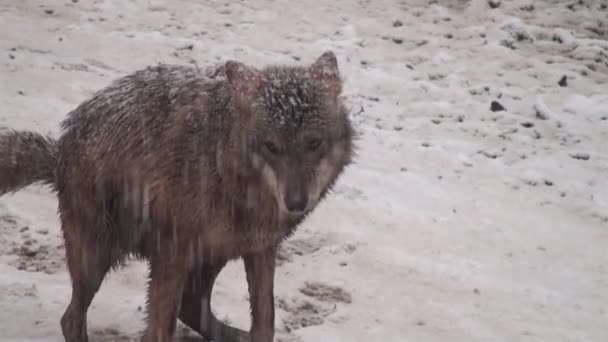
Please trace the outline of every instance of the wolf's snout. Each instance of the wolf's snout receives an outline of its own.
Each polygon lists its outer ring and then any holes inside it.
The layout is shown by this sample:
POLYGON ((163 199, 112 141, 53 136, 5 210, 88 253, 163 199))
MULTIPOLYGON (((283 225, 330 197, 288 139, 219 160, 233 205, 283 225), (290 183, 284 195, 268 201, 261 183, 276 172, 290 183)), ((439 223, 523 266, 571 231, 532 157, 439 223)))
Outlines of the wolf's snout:
POLYGON ((296 190, 297 191, 288 191, 285 198, 285 205, 287 210, 291 213, 299 213, 303 212, 306 208, 308 204, 308 196, 304 191, 300 191, 296 190))

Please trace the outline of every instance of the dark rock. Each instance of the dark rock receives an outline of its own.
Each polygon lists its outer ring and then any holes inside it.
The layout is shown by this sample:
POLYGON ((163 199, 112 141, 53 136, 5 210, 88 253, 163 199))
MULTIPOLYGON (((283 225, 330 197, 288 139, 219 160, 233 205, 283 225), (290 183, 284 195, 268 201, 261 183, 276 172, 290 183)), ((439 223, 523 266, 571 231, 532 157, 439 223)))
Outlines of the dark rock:
POLYGON ((573 158, 579 160, 588 160, 590 159, 590 155, 587 153, 579 152, 569 155, 573 158))
POLYGON ((522 126, 526 128, 530 128, 534 127, 534 123, 532 122, 525 122, 521 123, 522 126))
POLYGON ((193 44, 189 44, 182 47, 180 47, 176 50, 188 50, 192 51, 193 49, 193 44))
POLYGON ((501 6, 501 1, 497 0, 488 0, 488 6, 489 4, 490 8, 495 9, 501 6))
POLYGON ((529 4, 531 5, 525 5, 520 7, 521 10, 524 11, 533 11, 535 8, 533 4, 529 4))
POLYGON ((562 87, 567 87, 568 83, 567 80, 567 76, 565 75, 563 76, 562 76, 560 80, 558 82, 559 86, 562 87))
POLYGON ((493 112, 501 111, 505 111, 506 109, 504 106, 497 101, 492 101, 491 103, 490 110, 493 112))

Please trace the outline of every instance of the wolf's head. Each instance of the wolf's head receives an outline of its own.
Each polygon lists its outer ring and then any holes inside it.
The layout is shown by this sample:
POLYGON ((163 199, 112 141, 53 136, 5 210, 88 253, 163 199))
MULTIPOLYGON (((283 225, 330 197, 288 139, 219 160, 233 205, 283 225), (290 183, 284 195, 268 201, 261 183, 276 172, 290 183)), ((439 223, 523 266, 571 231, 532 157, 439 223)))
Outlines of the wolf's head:
POLYGON ((282 213, 295 216, 302 215, 313 209, 333 184, 344 168, 351 161, 352 151, 353 130, 346 110, 340 98, 342 84, 335 55, 328 51, 308 67, 274 66, 259 70, 235 61, 228 61, 225 66, 228 83, 233 89, 240 123, 242 148, 251 168, 273 194, 282 213))

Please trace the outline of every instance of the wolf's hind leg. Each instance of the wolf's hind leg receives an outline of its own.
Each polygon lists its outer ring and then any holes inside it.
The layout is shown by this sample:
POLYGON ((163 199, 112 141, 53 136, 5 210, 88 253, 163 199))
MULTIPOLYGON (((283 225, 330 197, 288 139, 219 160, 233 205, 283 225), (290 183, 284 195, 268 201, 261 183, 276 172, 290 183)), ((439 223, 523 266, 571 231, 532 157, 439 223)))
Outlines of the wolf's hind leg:
POLYGON ((72 282, 72 295, 71 300, 60 321, 63 334, 66 342, 88 342, 87 327, 87 311, 105 276, 111 267, 112 263, 109 252, 105 249, 98 246, 93 243, 87 243, 88 239, 80 237, 82 241, 78 241, 76 231, 79 227, 67 226, 72 223, 63 222, 63 226, 65 241, 67 264, 72 282))

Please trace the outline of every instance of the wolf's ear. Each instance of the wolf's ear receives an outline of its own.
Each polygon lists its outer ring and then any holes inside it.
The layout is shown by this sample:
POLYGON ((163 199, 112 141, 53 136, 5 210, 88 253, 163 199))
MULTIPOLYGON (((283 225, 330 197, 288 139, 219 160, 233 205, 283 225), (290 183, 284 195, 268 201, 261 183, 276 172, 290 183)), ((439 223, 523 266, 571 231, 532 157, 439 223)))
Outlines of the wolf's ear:
POLYGON ((258 86, 260 82, 259 72, 253 68, 236 61, 230 60, 225 63, 226 78, 235 91, 238 103, 242 108, 249 107, 251 104, 255 90, 258 86))
POLYGON ((342 90, 342 79, 341 81, 336 55, 331 51, 326 51, 311 65, 310 70, 314 78, 320 82, 333 97, 339 96, 342 90))

